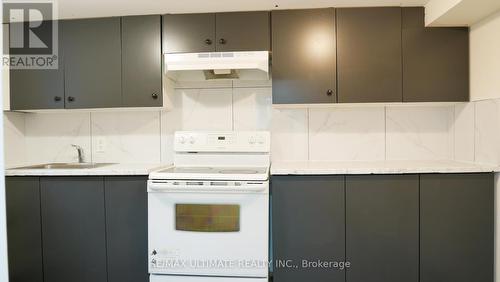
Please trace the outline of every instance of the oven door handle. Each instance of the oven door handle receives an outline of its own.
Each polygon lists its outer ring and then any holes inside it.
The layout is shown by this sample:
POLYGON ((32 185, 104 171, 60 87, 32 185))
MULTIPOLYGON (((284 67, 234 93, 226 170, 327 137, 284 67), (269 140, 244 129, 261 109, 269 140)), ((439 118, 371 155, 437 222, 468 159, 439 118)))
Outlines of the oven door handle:
POLYGON ((266 185, 238 186, 193 186, 179 185, 157 184, 150 184, 148 187, 148 191, 153 192, 242 192, 240 193, 249 192, 261 192, 266 190, 266 185))

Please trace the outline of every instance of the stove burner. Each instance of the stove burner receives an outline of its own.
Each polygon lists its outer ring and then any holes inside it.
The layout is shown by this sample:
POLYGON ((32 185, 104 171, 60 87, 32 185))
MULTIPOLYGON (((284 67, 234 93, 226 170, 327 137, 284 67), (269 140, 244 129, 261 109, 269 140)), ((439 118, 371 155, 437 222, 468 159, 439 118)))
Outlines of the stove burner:
POLYGON ((250 170, 238 169, 234 169, 232 170, 221 170, 218 172, 225 174, 256 174, 259 172, 256 170, 250 170))
POLYGON ((200 171, 200 170, 204 171, 208 170, 212 170, 215 168, 211 167, 177 167, 173 168, 176 170, 189 171, 200 171))

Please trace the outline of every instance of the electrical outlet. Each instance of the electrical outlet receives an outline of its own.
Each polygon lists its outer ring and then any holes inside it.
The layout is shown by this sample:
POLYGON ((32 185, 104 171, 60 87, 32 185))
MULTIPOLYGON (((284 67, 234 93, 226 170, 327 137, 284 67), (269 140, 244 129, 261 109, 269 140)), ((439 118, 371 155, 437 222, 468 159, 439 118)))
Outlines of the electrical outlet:
POLYGON ((104 153, 106 150, 106 142, 105 138, 101 137, 98 137, 96 140, 96 152, 99 153, 104 153))

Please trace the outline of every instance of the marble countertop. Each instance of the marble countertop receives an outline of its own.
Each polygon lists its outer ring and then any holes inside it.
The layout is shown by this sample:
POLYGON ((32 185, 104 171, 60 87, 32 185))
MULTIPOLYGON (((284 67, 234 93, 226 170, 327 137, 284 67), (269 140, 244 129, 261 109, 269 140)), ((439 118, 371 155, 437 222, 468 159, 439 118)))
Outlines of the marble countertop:
POLYGON ((159 164, 121 164, 117 163, 95 168, 75 169, 20 169, 8 168, 4 171, 6 176, 103 176, 126 175, 149 175, 150 172, 164 167, 168 167, 171 165, 159 164))
MULTIPOLYGON (((488 165, 483 165, 472 163, 442 160, 444 161, 297 161, 273 162, 270 171, 271 175, 314 175, 357 174, 396 174, 419 173, 468 173, 491 172, 500 172, 500 167, 488 165)), ((95 168, 81 169, 19 169, 9 168, 5 170, 5 176, 84 176, 129 175, 147 175, 153 171, 171 166, 163 164, 134 164, 113 164, 95 168)))
POLYGON ((329 161, 300 161, 278 162, 273 162, 271 166, 271 175, 311 175, 356 174, 397 174, 420 173, 468 173, 491 172, 496 172, 500 171, 500 167, 463 162, 442 160, 444 161, 344 161, 333 162, 329 161))

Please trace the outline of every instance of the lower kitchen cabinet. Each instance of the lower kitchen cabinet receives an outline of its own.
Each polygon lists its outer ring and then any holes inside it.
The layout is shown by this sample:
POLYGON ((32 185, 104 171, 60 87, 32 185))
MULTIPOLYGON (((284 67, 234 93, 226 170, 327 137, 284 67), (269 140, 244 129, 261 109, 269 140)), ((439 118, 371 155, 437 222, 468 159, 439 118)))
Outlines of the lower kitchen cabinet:
POLYGON ((494 183, 492 174, 432 174, 420 176, 420 282, 440 282, 444 281, 465 282, 490 282, 494 280, 494 183))
POLYGON ((272 204, 274 275, 274 282, 301 282, 310 281, 321 282, 344 281, 345 277, 344 271, 332 268, 306 267, 302 265, 303 261, 312 262, 320 261, 329 262, 334 261, 343 262, 345 257, 345 209, 344 202, 345 192, 343 176, 277 176, 272 178, 272 204), (289 266, 282 266, 288 262, 289 266))
MULTIPOLYGON (((274 282, 326 281, 371 282, 385 281, 434 282, 450 281, 459 282, 493 282, 494 258, 494 182, 492 173, 474 174, 368 175, 329 176, 272 176, 272 225, 274 282), (314 265, 318 262, 349 262, 349 266, 345 271, 338 268, 314 265)), ((147 177, 134 176, 92 177, 69 176, 65 177, 6 177, 8 247, 10 282, 147 282, 147 177)))
POLYGON ((8 246, 10 282, 148 282, 147 225, 147 176, 114 176, 22 177, 6 177, 8 246))
POLYGON ((362 175, 360 176, 346 176, 346 259, 352 266, 346 270, 346 281, 353 282, 398 282, 402 281, 409 282, 418 282, 419 264, 419 240, 418 236, 419 222, 419 184, 418 175, 362 175))
POLYGON ((104 182, 102 177, 40 177, 43 245, 44 282, 107 282, 106 259, 106 243, 104 197, 104 182))
POLYGON ((464 282, 492 282, 494 267, 494 182, 492 173, 466 174, 375 175, 319 176, 275 176, 271 177, 272 189, 272 230, 273 235, 274 281, 280 282, 336 281, 357 282, 441 282, 445 281, 464 282), (302 260, 315 261, 346 261, 349 265, 344 272, 331 268, 302 268, 302 260), (287 259, 293 262, 292 267, 276 267, 279 262, 283 264, 287 259))
POLYGON ((147 282, 149 278, 148 271, 148 255, 147 222, 148 218, 147 211, 147 177, 116 176, 116 177, 105 177, 105 196, 106 218, 107 250, 108 282, 147 282))
POLYGON ((40 213, 40 190, 38 177, 6 177, 6 201, 8 246, 9 282, 43 282, 42 255, 42 243, 40 213))

